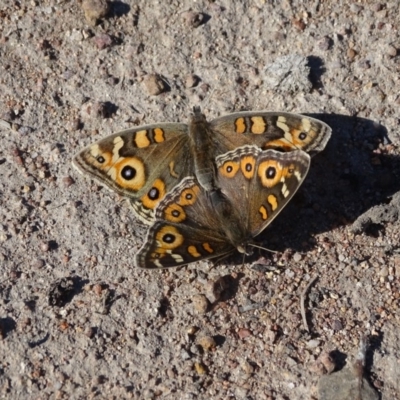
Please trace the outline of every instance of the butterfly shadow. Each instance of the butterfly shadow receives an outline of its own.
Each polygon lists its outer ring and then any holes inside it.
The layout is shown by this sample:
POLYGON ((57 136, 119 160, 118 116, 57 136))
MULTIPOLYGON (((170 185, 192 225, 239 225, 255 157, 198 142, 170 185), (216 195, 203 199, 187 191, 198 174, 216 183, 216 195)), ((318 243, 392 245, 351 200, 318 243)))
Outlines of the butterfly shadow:
MULTIPOLYGON (((289 247, 296 251, 306 251, 315 246, 314 235, 330 231, 338 227, 352 224, 362 215, 375 206, 390 203, 390 197, 400 190, 400 156, 384 153, 391 144, 385 127, 368 119, 338 115, 312 114, 311 116, 327 123, 332 129, 332 136, 325 150, 313 158, 308 176, 296 195, 279 216, 256 240, 262 241, 262 245, 277 251, 283 251, 289 247)), ((368 226, 365 233, 374 235, 384 228, 384 219, 381 224, 374 223, 368 226)))
POLYGON ((114 1, 110 2, 110 11, 109 13, 111 17, 121 18, 122 17, 126 15, 131 11, 131 7, 128 3, 120 1, 114 1))
POLYGON ((74 297, 76 295, 82 292, 83 288, 89 281, 78 276, 74 276, 66 277, 55 280, 50 286, 48 293, 48 302, 50 306, 55 307, 63 307, 70 303, 74 297))

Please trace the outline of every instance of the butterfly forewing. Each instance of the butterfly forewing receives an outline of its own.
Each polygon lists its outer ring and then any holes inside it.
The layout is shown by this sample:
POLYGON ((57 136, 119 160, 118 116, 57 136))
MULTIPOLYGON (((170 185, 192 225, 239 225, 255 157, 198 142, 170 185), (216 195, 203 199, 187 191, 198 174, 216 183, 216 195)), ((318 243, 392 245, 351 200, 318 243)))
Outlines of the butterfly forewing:
POLYGON ((220 154, 244 145, 255 145, 263 150, 270 149, 275 149, 286 152, 296 150, 303 150, 313 155, 324 149, 331 135, 331 129, 328 125, 321 121, 304 115, 280 112, 252 111, 250 112, 242 112, 230 114, 214 120, 210 122, 212 130, 220 136, 218 143, 220 154))
POLYGON ((190 156, 187 140, 188 126, 184 124, 162 124, 160 125, 150 125, 124 131, 117 133, 87 147, 74 158, 73 163, 80 171, 87 173, 106 186, 129 199, 137 216, 148 223, 154 219, 154 212, 155 208, 165 195, 187 175, 187 171, 193 171, 193 162, 190 156))

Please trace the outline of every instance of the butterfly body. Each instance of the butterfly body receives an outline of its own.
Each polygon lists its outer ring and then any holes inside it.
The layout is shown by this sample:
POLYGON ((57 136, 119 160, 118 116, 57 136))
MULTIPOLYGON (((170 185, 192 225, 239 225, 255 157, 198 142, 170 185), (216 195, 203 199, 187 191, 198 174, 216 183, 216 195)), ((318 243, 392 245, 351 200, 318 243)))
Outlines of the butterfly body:
POLYGON ((207 191, 211 191, 216 189, 215 174, 215 167, 214 162, 218 145, 214 140, 212 131, 210 125, 198 107, 194 107, 192 118, 189 125, 189 140, 190 152, 193 158, 194 170, 196 177, 200 185, 207 191))
POLYGON ((219 189, 215 160, 221 155, 247 145, 252 145, 262 149, 278 149, 285 152, 302 149, 313 155, 324 148, 331 134, 330 128, 322 122, 309 117, 295 114, 259 111, 234 113, 208 122, 199 108, 195 108, 189 125, 180 123, 160 123, 133 128, 109 136, 89 146, 77 154, 72 163, 81 172, 89 175, 112 190, 128 199, 136 216, 149 225, 154 223, 156 208, 169 192, 187 177, 195 177, 203 191, 211 192, 219 189))

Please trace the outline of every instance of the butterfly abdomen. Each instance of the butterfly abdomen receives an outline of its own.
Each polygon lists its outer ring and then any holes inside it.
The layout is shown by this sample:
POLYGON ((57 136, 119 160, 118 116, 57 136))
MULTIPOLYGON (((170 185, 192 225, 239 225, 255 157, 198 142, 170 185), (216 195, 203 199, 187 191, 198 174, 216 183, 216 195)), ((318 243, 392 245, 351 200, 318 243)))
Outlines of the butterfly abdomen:
POLYGON ((199 108, 194 108, 194 113, 189 126, 189 145, 192 158, 193 156, 194 168, 194 172, 199 183, 205 191, 210 191, 216 189, 215 174, 215 165, 214 163, 216 147, 213 141, 213 136, 210 126, 205 117, 201 112, 199 108))

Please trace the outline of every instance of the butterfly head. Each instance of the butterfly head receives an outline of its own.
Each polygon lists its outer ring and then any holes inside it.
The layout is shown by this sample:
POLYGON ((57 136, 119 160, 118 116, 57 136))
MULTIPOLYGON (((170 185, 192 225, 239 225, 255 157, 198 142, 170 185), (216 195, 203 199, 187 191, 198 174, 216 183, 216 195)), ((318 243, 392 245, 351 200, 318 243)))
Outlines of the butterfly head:
POLYGON ((206 122, 206 118, 204 114, 202 112, 200 106, 195 106, 193 107, 192 116, 192 123, 201 122, 206 122))
POLYGON ((244 243, 236 246, 237 251, 240 253, 245 255, 246 256, 251 256, 253 253, 253 248, 252 248, 250 243, 244 243))

